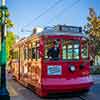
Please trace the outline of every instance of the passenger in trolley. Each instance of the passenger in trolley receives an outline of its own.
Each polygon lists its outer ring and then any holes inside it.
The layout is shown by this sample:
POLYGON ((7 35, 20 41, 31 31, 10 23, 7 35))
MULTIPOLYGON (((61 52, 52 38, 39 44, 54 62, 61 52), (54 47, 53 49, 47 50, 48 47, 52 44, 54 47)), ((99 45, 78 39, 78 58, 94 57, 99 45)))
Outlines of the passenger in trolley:
POLYGON ((49 48, 47 53, 49 60, 59 60, 59 52, 60 54, 59 50, 60 52, 59 47, 59 40, 56 40, 53 42, 53 46, 50 48, 49 48))

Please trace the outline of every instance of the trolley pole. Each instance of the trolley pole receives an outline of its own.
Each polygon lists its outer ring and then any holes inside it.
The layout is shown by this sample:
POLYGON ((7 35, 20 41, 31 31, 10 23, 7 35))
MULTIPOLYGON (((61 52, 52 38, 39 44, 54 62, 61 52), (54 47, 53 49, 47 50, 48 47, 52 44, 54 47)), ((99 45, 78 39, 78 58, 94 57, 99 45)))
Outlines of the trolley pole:
POLYGON ((6 85, 6 16, 7 18, 6 13, 8 10, 6 6, 6 0, 1 0, 2 5, 1 6, 0 8, 1 12, 1 16, 2 14, 1 18, 2 22, 1 20, 1 58, 0 61, 1 59, 0 66, 0 100, 10 100, 10 98, 6 85))

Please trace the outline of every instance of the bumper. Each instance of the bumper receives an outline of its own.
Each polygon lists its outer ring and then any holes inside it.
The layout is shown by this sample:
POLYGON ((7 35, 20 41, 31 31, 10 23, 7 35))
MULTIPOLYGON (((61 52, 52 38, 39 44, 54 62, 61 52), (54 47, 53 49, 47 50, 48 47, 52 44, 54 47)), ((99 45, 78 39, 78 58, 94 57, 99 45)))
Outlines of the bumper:
POLYGON ((43 86, 42 84, 43 88, 41 88, 45 91, 50 92, 61 92, 59 93, 64 92, 77 92, 75 91, 79 92, 77 91, 87 90, 93 85, 93 81, 91 77, 92 76, 85 76, 87 77, 74 78, 69 80, 65 79, 47 79, 43 80, 43 86))

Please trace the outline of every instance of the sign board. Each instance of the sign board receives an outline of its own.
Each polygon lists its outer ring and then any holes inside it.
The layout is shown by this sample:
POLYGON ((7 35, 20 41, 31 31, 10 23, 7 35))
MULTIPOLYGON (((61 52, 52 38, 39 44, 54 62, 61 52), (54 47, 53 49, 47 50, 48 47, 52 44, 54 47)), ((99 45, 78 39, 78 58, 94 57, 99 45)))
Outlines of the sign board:
POLYGON ((50 75, 61 75, 62 73, 62 66, 58 65, 52 65, 54 66, 50 65, 48 67, 47 74, 50 75))
POLYGON ((82 27, 71 26, 63 25, 57 25, 56 27, 55 25, 55 30, 58 31, 67 32, 78 33, 82 32, 82 27))

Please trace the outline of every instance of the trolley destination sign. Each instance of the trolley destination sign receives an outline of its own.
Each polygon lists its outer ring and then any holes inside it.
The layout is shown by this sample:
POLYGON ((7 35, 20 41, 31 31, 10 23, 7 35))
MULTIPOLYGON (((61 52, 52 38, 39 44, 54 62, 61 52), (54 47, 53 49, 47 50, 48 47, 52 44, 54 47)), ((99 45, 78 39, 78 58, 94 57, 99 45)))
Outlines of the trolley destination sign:
POLYGON ((69 32, 73 33, 71 32, 75 33, 79 33, 82 32, 82 27, 71 26, 63 25, 58 25, 54 27, 56 31, 69 32))

